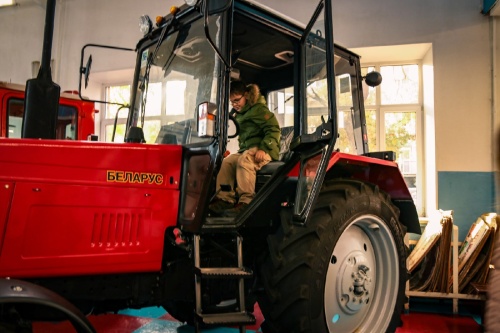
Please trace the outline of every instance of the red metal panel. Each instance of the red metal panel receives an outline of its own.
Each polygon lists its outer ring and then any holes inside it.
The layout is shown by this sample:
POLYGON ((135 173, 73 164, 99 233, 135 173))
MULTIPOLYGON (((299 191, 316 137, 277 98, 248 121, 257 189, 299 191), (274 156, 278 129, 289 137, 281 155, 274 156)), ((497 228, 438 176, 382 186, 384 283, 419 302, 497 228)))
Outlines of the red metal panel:
POLYGON ((412 199, 410 192, 398 167, 397 163, 390 161, 369 157, 340 153, 333 153, 328 166, 329 170, 335 165, 337 168, 341 168, 349 173, 353 178, 378 185, 381 190, 391 195, 391 199, 412 199))
POLYGON ((59 182, 100 185, 113 183, 113 185, 125 187, 130 186, 179 189, 182 150, 181 146, 161 145, 117 144, 100 142, 60 140, 12 139, 0 138, 0 179, 42 182, 59 182), (162 174, 163 178, 160 186, 156 182, 144 181, 130 181, 120 178, 115 181, 108 180, 108 172, 114 172, 118 174, 128 173, 141 174, 162 174))
POLYGON ((14 184, 9 182, 0 181, 0 254, 2 246, 5 230, 7 222, 7 218, 10 207, 12 195, 13 194, 14 184))
POLYGON ((165 228, 177 224, 180 174, 182 152, 180 146, 124 144, 46 140, 32 140, 0 139, 0 180, 16 183, 2 251, 0 258, 0 276, 17 277, 111 273, 160 270, 165 228))
MULTIPOLYGON (((407 199, 412 199, 410 192, 398 167, 397 163, 390 161, 369 157, 347 154, 338 152, 333 152, 326 170, 333 170, 330 172, 337 172, 333 177, 344 177, 347 175, 352 178, 378 185, 381 190, 391 195, 391 198, 396 200, 407 199)), ((300 166, 298 163, 290 172, 287 176, 294 177, 298 177, 300 170, 300 166)))

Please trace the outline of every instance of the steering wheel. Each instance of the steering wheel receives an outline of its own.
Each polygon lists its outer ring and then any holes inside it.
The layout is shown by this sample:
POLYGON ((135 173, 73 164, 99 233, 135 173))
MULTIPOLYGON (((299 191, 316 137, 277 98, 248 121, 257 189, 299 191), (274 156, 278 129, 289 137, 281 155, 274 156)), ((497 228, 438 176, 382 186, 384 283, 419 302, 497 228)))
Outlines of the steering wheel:
MULTIPOLYGON (((229 115, 229 120, 233 122, 234 126, 232 126, 234 129, 234 133, 229 133, 229 130, 228 133, 228 138, 232 138, 231 139, 236 137, 239 135, 240 129, 239 125, 235 117, 233 112, 230 112, 229 115)), ((230 127, 228 122, 228 124, 228 131, 230 127)))

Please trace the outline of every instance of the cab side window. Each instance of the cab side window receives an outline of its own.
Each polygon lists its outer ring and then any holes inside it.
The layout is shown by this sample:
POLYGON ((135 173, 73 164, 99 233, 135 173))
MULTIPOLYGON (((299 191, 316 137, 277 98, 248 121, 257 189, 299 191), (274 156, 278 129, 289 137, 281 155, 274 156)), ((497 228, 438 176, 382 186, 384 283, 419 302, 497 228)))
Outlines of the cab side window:
MULTIPOLYGON (((64 139, 75 140, 77 131, 77 110, 74 106, 59 105, 58 118, 56 126, 56 139, 64 139)), ((24 99, 12 98, 8 100, 7 107, 7 137, 12 138, 21 138, 22 134, 22 124, 24 112, 24 99)))
POLYGON ((77 126, 77 109, 74 107, 60 104, 59 106, 57 126, 56 127, 56 138, 59 139, 76 140, 77 126))
POLYGON ((10 98, 8 102, 7 107, 8 110, 7 115, 7 131, 6 136, 10 138, 21 138, 22 128, 22 123, 24 111, 24 101, 21 99, 10 98))

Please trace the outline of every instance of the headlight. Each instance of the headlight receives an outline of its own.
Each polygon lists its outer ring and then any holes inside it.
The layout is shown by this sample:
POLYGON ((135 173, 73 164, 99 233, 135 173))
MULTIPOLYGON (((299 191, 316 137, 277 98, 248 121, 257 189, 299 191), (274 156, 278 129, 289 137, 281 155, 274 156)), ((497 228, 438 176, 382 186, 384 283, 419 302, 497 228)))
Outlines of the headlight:
POLYGON ((190 6, 195 6, 198 2, 200 0, 185 0, 185 3, 190 6))
POLYGON ((140 24, 139 22, 140 31, 145 35, 152 31, 152 22, 149 16, 147 15, 142 15, 140 18, 140 24))

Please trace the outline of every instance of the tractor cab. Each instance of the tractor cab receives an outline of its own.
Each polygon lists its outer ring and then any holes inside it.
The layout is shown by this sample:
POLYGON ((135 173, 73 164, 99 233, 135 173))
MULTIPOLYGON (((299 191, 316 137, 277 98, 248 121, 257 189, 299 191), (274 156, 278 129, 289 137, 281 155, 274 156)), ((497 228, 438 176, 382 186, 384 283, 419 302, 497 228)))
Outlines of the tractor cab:
MULTIPOLYGON (((230 115, 229 88, 231 80, 241 80, 258 85, 270 109, 279 121, 281 132, 280 160, 271 162, 258 173, 256 189, 260 193, 241 221, 262 210, 262 204, 290 174, 305 166, 305 161, 316 156, 309 164, 315 169, 306 173, 320 176, 316 181, 318 187, 329 157, 333 151, 359 155, 367 152, 367 142, 362 95, 363 84, 358 56, 339 46, 334 47, 331 26, 331 1, 321 1, 316 8, 311 8, 313 15, 307 27, 279 14, 254 1, 225 1, 200 1, 192 6, 173 7, 170 14, 158 20, 154 30, 150 18, 142 17, 144 37, 137 45, 137 58, 125 142, 144 143, 144 131, 152 144, 182 146, 183 154, 182 188, 179 221, 183 228, 192 231, 199 230, 207 213, 208 200, 215 192, 215 179, 225 152, 237 152, 237 126, 230 115), (154 117, 145 117, 153 111, 154 117)), ((293 194, 281 200, 295 202, 297 220, 304 221, 315 195, 310 194, 312 187, 304 185, 316 179, 302 173, 303 193, 293 199, 293 194)))

